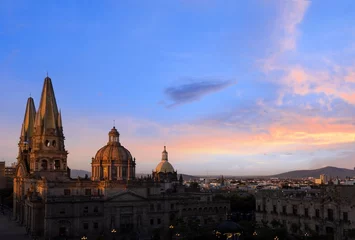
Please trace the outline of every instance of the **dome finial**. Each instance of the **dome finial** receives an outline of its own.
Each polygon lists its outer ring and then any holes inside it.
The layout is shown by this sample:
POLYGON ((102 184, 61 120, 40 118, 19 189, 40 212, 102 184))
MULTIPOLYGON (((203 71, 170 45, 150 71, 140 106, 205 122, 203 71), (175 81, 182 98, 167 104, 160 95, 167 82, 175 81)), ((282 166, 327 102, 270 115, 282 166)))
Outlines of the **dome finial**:
POLYGON ((115 120, 113 120, 113 128, 115 128, 115 120))

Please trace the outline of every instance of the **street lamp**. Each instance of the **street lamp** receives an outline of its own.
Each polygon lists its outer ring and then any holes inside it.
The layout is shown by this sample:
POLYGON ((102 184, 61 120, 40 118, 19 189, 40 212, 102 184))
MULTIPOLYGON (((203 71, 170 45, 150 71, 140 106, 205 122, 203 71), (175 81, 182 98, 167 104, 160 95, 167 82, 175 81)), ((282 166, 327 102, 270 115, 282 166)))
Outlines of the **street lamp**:
POLYGON ((233 236, 237 236, 237 240, 239 240, 239 238, 241 235, 242 234, 238 232, 233 234, 235 235, 233 236))
POLYGON ((174 226, 172 225, 169 226, 170 234, 170 239, 174 238, 173 237, 173 232, 174 226))
POLYGON ((278 236, 275 236, 274 240, 279 240, 278 236))
POLYGON ((85 235, 80 239, 83 240, 87 240, 88 239, 85 235))
POLYGON ((307 238, 309 235, 306 231, 305 235, 305 239, 307 240, 307 238))
POLYGON ((254 231, 253 234, 253 236, 257 236, 258 235, 256 231, 254 231))
POLYGON ((117 231, 115 230, 117 229, 112 229, 111 232, 113 236, 113 240, 115 239, 114 236, 117 231))

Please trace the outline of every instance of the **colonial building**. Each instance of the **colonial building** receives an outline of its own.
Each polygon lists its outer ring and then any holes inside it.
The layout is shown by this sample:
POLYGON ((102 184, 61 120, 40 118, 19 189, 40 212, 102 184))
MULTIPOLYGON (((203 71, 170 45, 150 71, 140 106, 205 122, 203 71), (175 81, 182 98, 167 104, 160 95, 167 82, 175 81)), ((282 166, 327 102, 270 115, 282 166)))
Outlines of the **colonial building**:
POLYGON ((322 236, 326 239, 342 240, 345 239, 355 239, 350 237, 351 233, 354 238, 355 222, 355 186, 336 186, 326 186, 319 189, 303 190, 288 189, 272 190, 259 190, 256 194, 256 221, 260 224, 272 227, 282 226, 287 228, 288 232, 292 234, 304 236, 322 236))
POLYGON ((48 239, 59 237, 66 239, 79 239, 84 235, 91 239, 95 239, 100 236, 117 235, 115 239, 150 239, 153 232, 159 232, 162 236, 169 231, 169 227, 181 221, 188 223, 194 221, 201 226, 218 223, 224 219, 226 214, 230 209, 229 201, 215 201, 211 193, 195 192, 187 191, 182 184, 182 177, 177 181, 177 173, 168 161, 168 154, 164 146, 162 160, 158 165, 153 175, 139 179, 135 177, 136 160, 126 148, 121 144, 119 132, 114 126, 109 133, 108 143, 98 150, 91 162, 92 172, 91 178, 83 178, 71 179, 68 164, 68 154, 65 145, 61 113, 58 109, 51 78, 45 77, 39 108, 37 112, 32 97, 28 99, 20 137, 19 146, 18 160, 14 182, 14 205, 13 213, 16 220, 25 226, 30 233, 48 239))

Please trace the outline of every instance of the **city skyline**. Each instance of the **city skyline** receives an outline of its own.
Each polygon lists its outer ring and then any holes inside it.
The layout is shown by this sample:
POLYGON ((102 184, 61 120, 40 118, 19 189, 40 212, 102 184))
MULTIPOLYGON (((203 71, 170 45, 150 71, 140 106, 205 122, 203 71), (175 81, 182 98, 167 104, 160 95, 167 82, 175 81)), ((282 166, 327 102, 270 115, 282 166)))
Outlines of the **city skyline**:
POLYGON ((120 2, 108 1, 86 4, 71 2, 17 2, 5 1, 0 3, 0 44, 7 47, 0 51, 0 78, 2 90, 0 97, 0 127, 2 134, 0 141, 0 158, 9 164, 16 161, 20 132, 27 99, 31 94, 38 109, 43 80, 47 73, 52 79, 58 105, 61 110, 68 157, 68 166, 72 169, 91 170, 90 162, 98 150, 107 143, 110 130, 114 124, 120 133, 120 142, 137 158, 137 173, 149 173, 159 162, 165 144, 169 153, 169 161, 179 173, 202 175, 255 175, 274 174, 297 169, 311 169, 330 165, 352 169, 355 165, 355 125, 353 118, 355 111, 355 49, 354 2, 308 1, 198 1, 191 1, 124 1, 120 2))

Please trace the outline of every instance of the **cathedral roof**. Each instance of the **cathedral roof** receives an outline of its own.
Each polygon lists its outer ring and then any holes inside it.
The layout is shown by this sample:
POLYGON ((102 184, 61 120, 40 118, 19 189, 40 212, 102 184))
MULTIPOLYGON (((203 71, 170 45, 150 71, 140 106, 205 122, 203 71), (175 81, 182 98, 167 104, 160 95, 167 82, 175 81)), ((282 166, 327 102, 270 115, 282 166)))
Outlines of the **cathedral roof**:
POLYGON ((162 172, 163 173, 173 173, 174 171, 174 169, 172 165, 167 161, 161 161, 157 166, 155 170, 158 173, 162 172))

